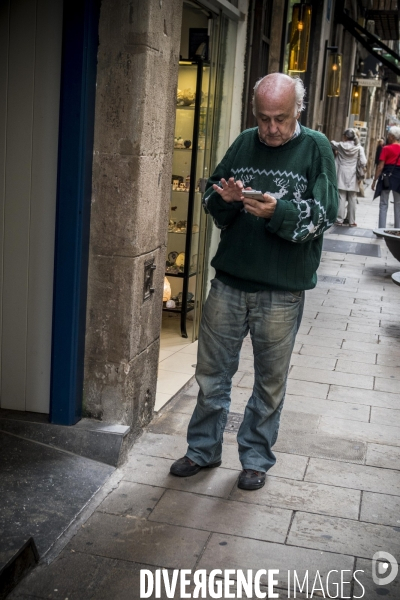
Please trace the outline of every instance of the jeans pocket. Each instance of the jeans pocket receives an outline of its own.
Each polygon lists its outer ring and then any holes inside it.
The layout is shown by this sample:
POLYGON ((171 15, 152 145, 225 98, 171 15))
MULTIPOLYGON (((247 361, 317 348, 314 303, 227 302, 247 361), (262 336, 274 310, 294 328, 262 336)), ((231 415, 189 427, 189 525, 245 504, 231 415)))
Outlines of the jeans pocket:
POLYGON ((304 291, 300 290, 301 291, 286 291, 285 294, 286 303, 285 304, 285 321, 292 321, 296 320, 300 324, 301 317, 303 310, 303 305, 304 291))
POLYGON ((287 291, 288 296, 291 301, 295 303, 300 301, 303 295, 303 290, 298 290, 300 291, 287 291))
POLYGON ((211 285, 210 290, 217 294, 221 292, 224 286, 224 284, 217 279, 215 278, 211 280, 210 285, 211 285))

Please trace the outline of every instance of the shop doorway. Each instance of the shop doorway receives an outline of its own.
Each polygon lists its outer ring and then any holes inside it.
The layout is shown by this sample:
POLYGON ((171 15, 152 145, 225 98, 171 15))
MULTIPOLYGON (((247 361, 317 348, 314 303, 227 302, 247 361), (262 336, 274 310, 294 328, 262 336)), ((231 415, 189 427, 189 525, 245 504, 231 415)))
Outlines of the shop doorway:
POLYGON ((215 16, 195 2, 185 0, 183 4, 180 56, 178 76, 170 209, 169 214, 167 251, 165 271, 162 324, 157 392, 155 409, 159 410, 194 374, 197 348, 196 340, 198 332, 196 314, 202 307, 202 275, 204 267, 204 245, 206 221, 201 205, 201 196, 209 170, 209 147, 211 143, 210 110, 211 84, 211 57, 215 16))
POLYGON ((157 392, 155 409, 159 410, 194 375, 196 362, 198 330, 203 306, 213 274, 210 262, 219 234, 202 208, 201 201, 207 179, 229 145, 229 139, 237 25, 220 12, 212 12, 191 0, 184 0, 178 80, 170 211, 169 215, 167 257, 165 271, 165 284, 157 392))

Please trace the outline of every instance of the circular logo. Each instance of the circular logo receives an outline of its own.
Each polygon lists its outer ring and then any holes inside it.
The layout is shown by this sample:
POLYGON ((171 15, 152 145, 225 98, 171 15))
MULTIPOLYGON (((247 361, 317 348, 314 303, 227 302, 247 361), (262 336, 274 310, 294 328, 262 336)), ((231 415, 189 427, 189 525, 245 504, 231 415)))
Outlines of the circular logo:
POLYGON ((398 563, 393 555, 387 552, 379 551, 374 554, 372 561, 372 576, 373 580, 376 585, 386 585, 392 582, 396 577, 398 573, 398 563))

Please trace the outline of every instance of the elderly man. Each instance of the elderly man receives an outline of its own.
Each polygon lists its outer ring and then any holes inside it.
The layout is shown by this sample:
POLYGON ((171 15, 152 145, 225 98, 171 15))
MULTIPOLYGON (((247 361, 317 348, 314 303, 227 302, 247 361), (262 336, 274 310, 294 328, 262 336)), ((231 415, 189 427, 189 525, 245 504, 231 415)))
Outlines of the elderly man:
POLYGON ((301 80, 277 73, 262 78, 254 87, 253 110, 259 126, 242 132, 232 145, 210 179, 204 197, 205 208, 222 232, 217 252, 211 263, 217 272, 204 308, 199 337, 196 376, 200 389, 195 409, 188 427, 188 449, 185 456, 173 463, 170 470, 173 475, 185 477, 194 475, 204 468, 218 467, 221 463, 223 434, 230 405, 231 380, 238 368, 240 351, 244 337, 250 332, 253 347, 255 379, 251 396, 247 404, 237 438, 242 469, 238 484, 239 488, 251 490, 264 486, 266 473, 276 462, 272 449, 277 437, 290 359, 302 314, 305 290, 315 288, 322 246, 322 233, 335 222, 338 200, 335 166, 329 141, 322 134, 300 126, 298 119, 303 108, 304 88, 301 80), (245 190, 250 188, 264 192, 259 200, 246 197, 245 190))

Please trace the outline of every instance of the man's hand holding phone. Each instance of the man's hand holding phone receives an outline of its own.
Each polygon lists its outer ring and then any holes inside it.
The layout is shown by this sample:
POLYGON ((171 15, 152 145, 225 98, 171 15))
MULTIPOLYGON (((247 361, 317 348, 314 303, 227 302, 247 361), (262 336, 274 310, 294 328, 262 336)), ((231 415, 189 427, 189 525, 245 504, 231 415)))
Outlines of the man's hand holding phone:
POLYGON ((220 185, 213 184, 213 188, 222 198, 226 202, 243 201, 244 207, 246 211, 258 217, 265 218, 271 218, 274 212, 276 204, 276 199, 272 196, 250 188, 244 189, 243 183, 239 180, 235 181, 232 176, 228 181, 221 177, 220 185))
POLYGON ((262 192, 248 188, 242 191, 242 198, 245 210, 257 217, 270 219, 273 216, 277 202, 275 198, 267 193, 263 194, 262 192))

